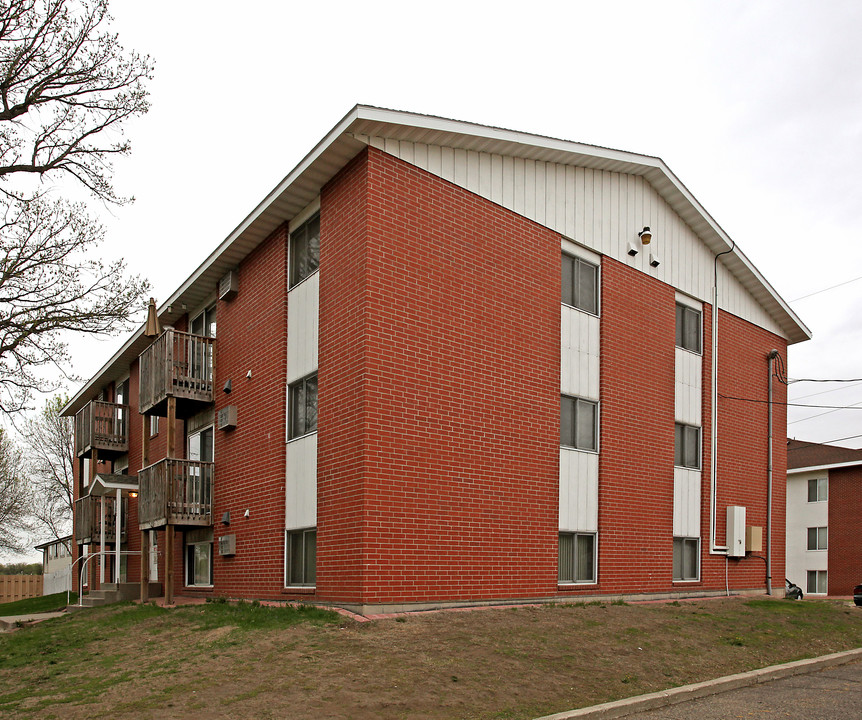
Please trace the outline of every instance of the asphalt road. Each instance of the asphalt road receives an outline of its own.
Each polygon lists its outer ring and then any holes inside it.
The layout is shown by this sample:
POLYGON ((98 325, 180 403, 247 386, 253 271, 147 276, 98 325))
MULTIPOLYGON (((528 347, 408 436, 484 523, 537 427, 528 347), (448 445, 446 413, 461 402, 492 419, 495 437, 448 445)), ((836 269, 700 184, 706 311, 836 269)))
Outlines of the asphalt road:
POLYGON ((798 720, 854 720, 862 714, 862 660, 852 663, 760 684, 682 703, 657 710, 635 713, 626 717, 642 720, 727 720, 741 718, 748 720, 791 718, 798 720))

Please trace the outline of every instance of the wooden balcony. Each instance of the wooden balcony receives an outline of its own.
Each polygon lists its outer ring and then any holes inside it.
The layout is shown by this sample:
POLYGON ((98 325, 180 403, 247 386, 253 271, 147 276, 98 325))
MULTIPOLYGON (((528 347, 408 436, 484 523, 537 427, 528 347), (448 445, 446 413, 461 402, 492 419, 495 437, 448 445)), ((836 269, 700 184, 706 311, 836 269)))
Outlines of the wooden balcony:
POLYGON ((167 397, 177 398, 177 415, 183 418, 200 410, 200 404, 213 403, 213 365, 215 346, 215 338, 194 335, 168 328, 139 357, 140 384, 139 389, 139 409, 142 414, 166 416, 167 397))
POLYGON ((214 476, 214 463, 198 461, 167 458, 142 469, 138 474, 139 487, 138 510, 139 527, 143 530, 167 525, 188 526, 212 526, 212 492, 214 476))
MULTIPOLYGON (((75 508, 74 527, 76 544, 99 544, 101 537, 101 502, 105 502, 105 542, 112 545, 115 539, 116 529, 116 498, 110 497, 86 496, 75 501, 75 508)), ((121 540, 125 540, 126 532, 126 500, 123 499, 124 506, 122 513, 121 540)))
POLYGON ((128 452, 129 442, 129 406, 94 400, 85 405, 75 416, 75 448, 77 457, 91 457, 94 449, 101 457, 113 456, 128 452))

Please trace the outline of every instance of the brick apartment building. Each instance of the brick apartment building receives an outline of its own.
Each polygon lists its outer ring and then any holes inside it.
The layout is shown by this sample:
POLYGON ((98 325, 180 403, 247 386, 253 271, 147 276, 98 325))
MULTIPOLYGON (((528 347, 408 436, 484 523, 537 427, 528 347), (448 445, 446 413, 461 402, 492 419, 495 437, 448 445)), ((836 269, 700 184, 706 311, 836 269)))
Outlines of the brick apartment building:
POLYGON ((862 521, 860 517, 860 501, 862 497, 862 451, 831 445, 791 440, 788 444, 786 562, 787 578, 804 590, 806 594, 847 596, 853 594, 854 587, 862 583, 862 521))
MULTIPOLYGON (((159 308, 160 336, 137 331, 67 405, 65 413, 77 416, 78 470, 75 551, 123 550, 90 563, 90 582, 157 580, 168 592, 308 600, 342 605, 362 611, 566 597, 695 595, 766 588, 767 558, 776 589, 784 582, 785 422, 783 406, 773 413, 772 488, 769 482, 769 353, 810 338, 807 328, 660 159, 435 117, 356 106, 159 308)), ((773 400, 783 403, 786 389, 776 382, 773 400)))

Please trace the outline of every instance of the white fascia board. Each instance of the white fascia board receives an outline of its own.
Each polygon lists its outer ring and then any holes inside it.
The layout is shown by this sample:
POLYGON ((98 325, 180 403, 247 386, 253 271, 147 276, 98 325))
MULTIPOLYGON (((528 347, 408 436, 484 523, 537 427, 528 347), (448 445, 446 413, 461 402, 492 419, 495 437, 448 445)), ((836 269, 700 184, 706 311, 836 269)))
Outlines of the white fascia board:
POLYGON ((794 475, 803 473, 834 469, 838 469, 858 466, 862 465, 862 460, 855 461, 820 465, 788 469, 787 471, 787 475, 794 475))

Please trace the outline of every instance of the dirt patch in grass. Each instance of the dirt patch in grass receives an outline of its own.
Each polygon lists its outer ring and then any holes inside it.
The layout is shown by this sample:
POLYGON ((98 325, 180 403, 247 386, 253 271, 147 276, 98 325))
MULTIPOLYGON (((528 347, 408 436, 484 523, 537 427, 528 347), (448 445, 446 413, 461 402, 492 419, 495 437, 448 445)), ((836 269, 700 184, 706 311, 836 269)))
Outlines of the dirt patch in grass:
POLYGON ((634 605, 592 604, 409 615, 361 624, 324 612, 212 605, 172 610, 133 606, 99 609, 25 629, 0 639, 0 704, 0 713, 24 717, 213 718, 372 718, 493 719, 534 717, 783 662, 862 646, 862 610, 842 602, 730 598, 679 603, 634 605))

